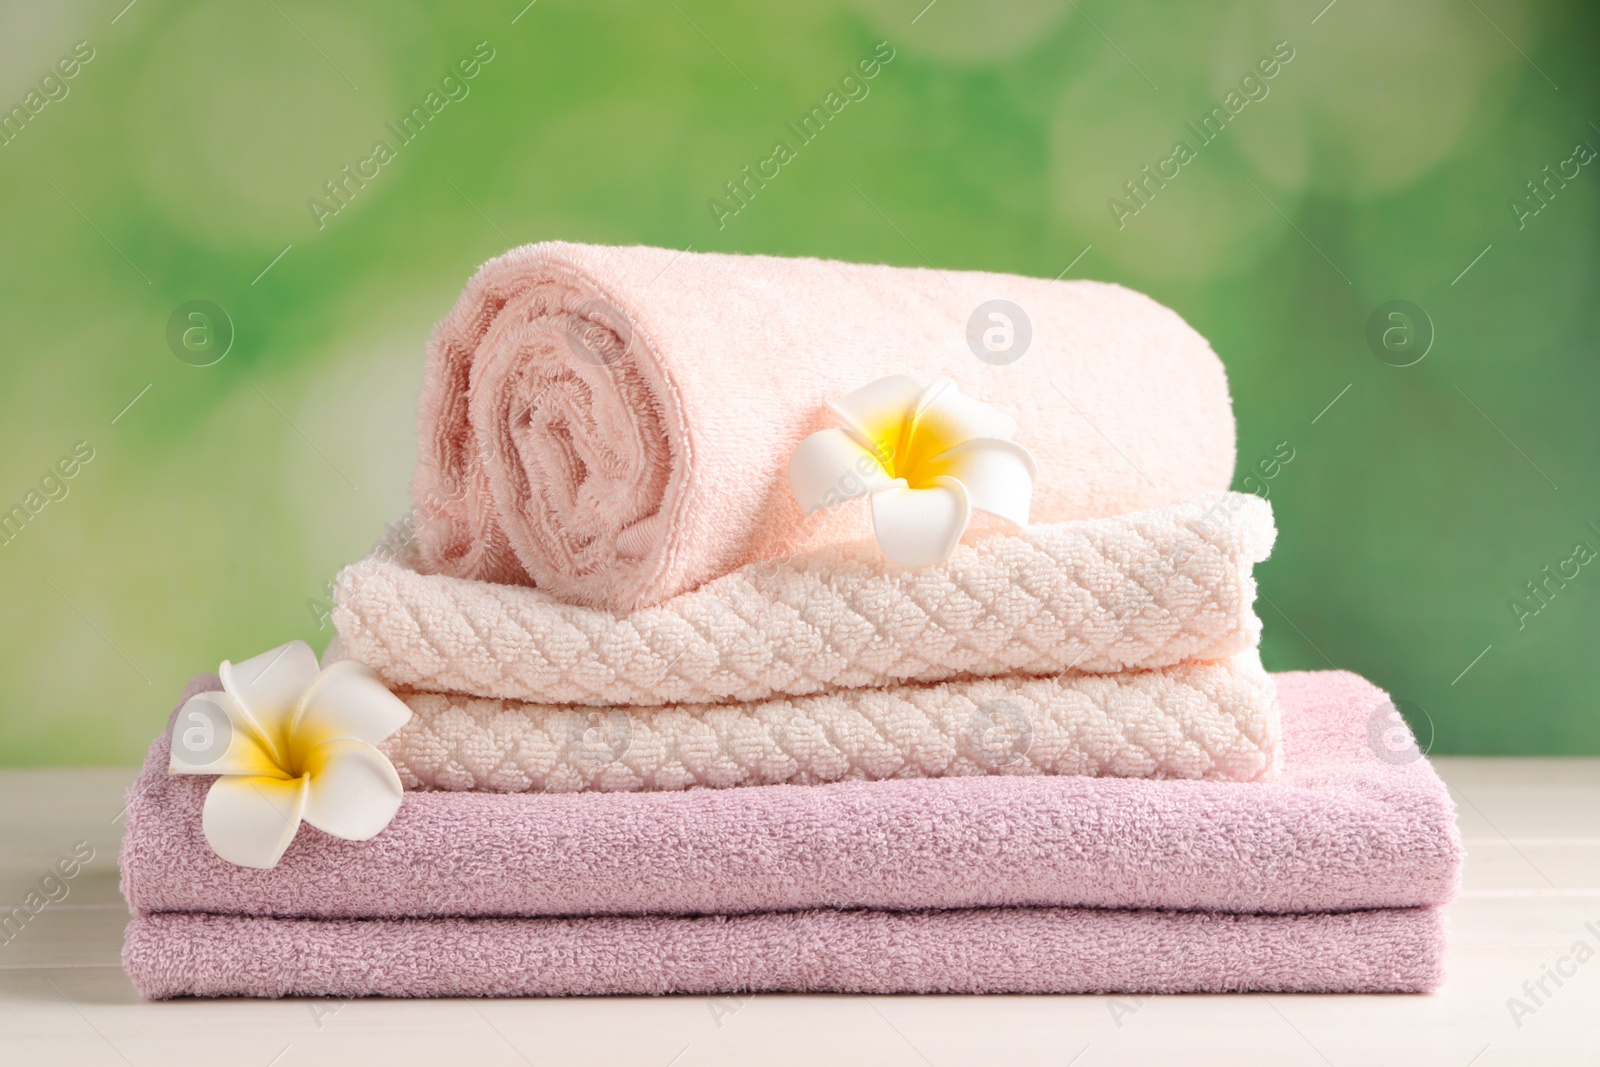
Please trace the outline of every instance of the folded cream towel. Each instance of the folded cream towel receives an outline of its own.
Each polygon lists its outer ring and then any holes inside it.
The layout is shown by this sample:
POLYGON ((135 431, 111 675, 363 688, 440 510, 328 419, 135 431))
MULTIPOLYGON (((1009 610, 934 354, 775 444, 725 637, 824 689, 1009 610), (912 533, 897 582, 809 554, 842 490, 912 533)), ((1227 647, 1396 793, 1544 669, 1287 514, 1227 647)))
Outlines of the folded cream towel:
POLYGON ((547 243, 515 249, 483 265, 433 335, 419 411, 419 464, 413 484, 422 570, 460 577, 539 586, 561 600, 617 610, 652 605, 758 559, 870 536, 866 502, 831 509, 808 528, 788 486, 787 464, 796 444, 830 421, 823 404, 890 374, 952 379, 966 394, 1017 420, 1016 439, 1038 462, 1032 517, 1041 523, 1104 516, 1170 503, 1196 492, 1227 489, 1234 470, 1235 430, 1223 367, 1204 339, 1169 309, 1117 285, 797 259, 547 243), (999 355, 981 343, 985 333, 1002 342, 999 355))
POLYGON ((1068 674, 1046 678, 1013 677, 847 690, 751 703, 634 708, 560 707, 405 690, 399 694, 415 713, 411 721, 382 745, 408 788, 510 792, 630 791, 977 775, 1072 775, 1253 781, 1271 776, 1281 759, 1279 718, 1272 681, 1253 651, 1230 660, 1111 675, 1068 674))
POLYGON ((339 635, 326 658, 354 658, 374 668, 391 685, 545 704, 644 705, 738 701, 977 676, 1052 675, 1068 670, 1107 673, 1228 657, 1256 647, 1260 631, 1251 566, 1267 557, 1275 536, 1270 507, 1252 495, 1225 493, 1113 518, 1041 525, 961 545, 948 563, 914 571, 887 564, 873 542, 854 543, 750 565, 653 608, 621 613, 564 604, 541 590, 422 574, 415 570, 406 530, 338 576, 333 616, 339 635))

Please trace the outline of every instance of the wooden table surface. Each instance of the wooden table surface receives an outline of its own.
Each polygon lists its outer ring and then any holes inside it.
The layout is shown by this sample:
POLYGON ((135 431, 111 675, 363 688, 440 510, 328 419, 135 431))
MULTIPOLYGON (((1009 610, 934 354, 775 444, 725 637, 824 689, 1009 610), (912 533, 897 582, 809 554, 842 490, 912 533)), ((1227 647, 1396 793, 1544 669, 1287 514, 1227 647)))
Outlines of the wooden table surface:
POLYGON ((118 967, 126 910, 118 891, 115 859, 128 769, 0 771, 0 906, 17 905, 59 859, 85 841, 95 854, 67 891, 0 948, 0 1065, 104 1064, 275 1067, 385 1063, 638 1065, 642 1067, 855 1063, 943 1067, 966 1062, 1087 1067, 1100 1064, 1469 1065, 1600 1063, 1600 760, 1436 759, 1454 794, 1469 854, 1464 893, 1449 910, 1451 945, 1447 986, 1432 996, 1197 996, 1122 998, 1090 996, 896 997, 769 995, 719 1000, 698 997, 472 1001, 299 1000, 141 1002, 118 967), (1544 980, 1550 995, 1535 1006, 1522 988, 1558 964, 1571 976, 1544 980), (1513 1013, 1512 997, 1532 1009, 1513 1013))

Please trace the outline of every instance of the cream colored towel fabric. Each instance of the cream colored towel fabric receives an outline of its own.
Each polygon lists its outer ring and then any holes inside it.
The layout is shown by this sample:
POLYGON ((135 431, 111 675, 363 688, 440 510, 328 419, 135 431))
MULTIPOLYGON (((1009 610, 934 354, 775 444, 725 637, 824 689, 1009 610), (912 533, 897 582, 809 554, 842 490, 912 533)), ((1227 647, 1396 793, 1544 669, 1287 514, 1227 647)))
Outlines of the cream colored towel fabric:
POLYGON ((407 788, 503 792, 646 791, 974 775, 1072 775, 1253 781, 1270 777, 1281 762, 1279 720, 1273 683, 1253 651, 1228 660, 1109 675, 1069 674, 1046 678, 999 678, 846 690, 742 704, 615 708, 561 707, 406 690, 399 693, 415 714, 411 721, 382 745, 407 788))
POLYGON ((421 574, 414 567, 406 532, 338 577, 333 618, 340 636, 324 658, 350 657, 371 666, 392 686, 543 704, 642 705, 744 701, 970 677, 1135 671, 1232 656, 1256 647, 1260 632, 1251 567, 1268 556, 1275 534, 1269 505, 1252 495, 1223 493, 1113 518, 1031 526, 1015 534, 995 534, 961 546, 947 564, 912 571, 886 563, 874 542, 853 543, 744 567, 653 608, 615 612, 566 604, 537 589, 421 574))

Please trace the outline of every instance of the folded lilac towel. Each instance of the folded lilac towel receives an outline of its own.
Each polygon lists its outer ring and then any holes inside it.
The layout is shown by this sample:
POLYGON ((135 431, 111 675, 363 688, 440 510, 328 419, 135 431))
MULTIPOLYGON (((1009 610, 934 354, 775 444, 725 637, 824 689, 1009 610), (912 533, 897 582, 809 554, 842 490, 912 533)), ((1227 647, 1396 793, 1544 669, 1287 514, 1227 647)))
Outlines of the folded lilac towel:
POLYGON ((340 634, 327 656, 353 658, 375 669, 390 685, 544 704, 641 705, 759 700, 853 688, 1013 674, 1053 675, 1068 670, 1109 673, 1232 656, 1254 648, 1260 637, 1252 565, 1266 559, 1275 537, 1271 508, 1250 494, 1209 492, 1170 505, 1104 519, 1038 525, 961 545, 948 563, 911 571, 885 563, 875 542, 835 545, 786 559, 749 565, 654 607, 623 613, 565 604, 541 590, 418 573, 413 546, 404 535, 340 574, 332 616, 340 634))
POLYGON ((1428 908, 1281 916, 1155 911, 1003 908, 932 912, 814 911, 678 918, 355 920, 301 920, 163 913, 132 920, 123 953, 124 967, 143 996, 378 996, 423 997, 652 994, 728 994, 764 991, 866 993, 1222 993, 1226 992, 1395 993, 1430 991, 1440 985, 1445 942, 1441 915, 1428 908))
POLYGON ((202 836, 200 814, 209 779, 167 775, 168 740, 159 738, 131 792, 122 857, 123 890, 135 912, 190 911, 263 916, 349 918, 726 914, 823 908, 936 909, 1003 906, 1149 908, 1278 913, 1429 906, 1449 901, 1458 884, 1462 854, 1449 793, 1424 759, 1398 756, 1383 742, 1395 715, 1386 694, 1351 673, 1319 672, 1276 675, 1283 716, 1284 773, 1271 783, 993 776, 674 792, 544 794, 408 793, 391 826, 369 842, 344 841, 304 826, 276 869, 234 867, 214 855, 202 836))

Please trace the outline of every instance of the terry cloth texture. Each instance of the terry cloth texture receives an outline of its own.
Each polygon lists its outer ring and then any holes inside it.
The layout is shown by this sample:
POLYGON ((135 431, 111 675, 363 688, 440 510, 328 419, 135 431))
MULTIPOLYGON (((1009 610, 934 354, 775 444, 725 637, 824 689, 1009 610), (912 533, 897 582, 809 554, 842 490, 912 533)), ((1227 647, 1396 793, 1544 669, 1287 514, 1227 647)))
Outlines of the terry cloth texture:
POLYGON ((1066 670, 1106 673, 1233 656, 1256 647, 1260 633, 1252 566, 1267 557, 1276 534, 1269 505, 1250 494, 1214 493, 1134 514, 1032 527, 963 544, 945 564, 912 571, 886 563, 874 542, 852 543, 744 567, 655 607, 622 613, 564 604, 541 590, 418 573, 406 535, 338 575, 333 619, 340 635, 325 658, 353 658, 375 669, 391 686, 546 704, 641 705, 743 701, 975 676, 1054 675, 1066 670))
POLYGON ((200 812, 211 778, 167 775, 168 737, 158 738, 131 792, 121 862, 124 893, 136 913, 181 911, 258 916, 341 918, 707 915, 837 908, 904 910, 997 907, 1080 907, 1284 913, 1435 906, 1452 899, 1463 858, 1449 793, 1422 756, 1393 750, 1394 708, 1385 693, 1349 672, 1277 674, 1286 768, 1276 781, 1259 783, 1038 776, 985 776, 666 792, 542 794, 408 792, 391 826, 369 842, 344 841, 304 825, 277 867, 265 871, 232 866, 214 854, 203 837, 200 812))
POLYGON ((1233 659, 1112 675, 1068 674, 1045 678, 1018 677, 830 691, 810 696, 740 704, 609 708, 557 706, 399 690, 415 716, 381 746, 408 789, 476 790, 494 792, 634 791, 975 775, 1076 775, 1252 781, 1268 778, 1281 762, 1280 729, 1273 684, 1253 650, 1233 659))
POLYGON ((929 912, 813 911, 685 918, 302 920, 168 913, 132 920, 123 951, 124 967, 143 996, 372 996, 415 997, 742 993, 766 991, 864 993, 1021 993, 1426 992, 1440 985, 1445 942, 1440 913, 1430 908, 1283 916, 1086 909, 1004 908, 929 912))
POLYGON ((646 248, 546 243, 517 248, 483 265, 432 336, 419 411, 419 464, 412 484, 422 570, 459 577, 538 586, 560 600, 623 611, 657 603, 754 561, 870 535, 869 507, 863 500, 829 509, 808 525, 788 487, 787 464, 796 444, 831 421, 824 404, 890 374, 951 379, 966 393, 1016 420, 1016 440, 1038 461, 1033 521, 1048 523, 1126 513, 1229 487, 1235 459, 1235 427, 1223 367, 1205 340, 1172 311, 1137 293, 1104 283, 646 248), (1007 300, 1021 362, 999 367, 980 358, 977 337, 996 324, 984 307, 1007 300))

